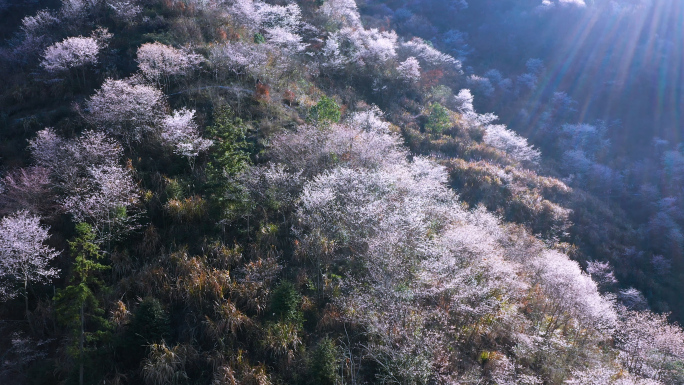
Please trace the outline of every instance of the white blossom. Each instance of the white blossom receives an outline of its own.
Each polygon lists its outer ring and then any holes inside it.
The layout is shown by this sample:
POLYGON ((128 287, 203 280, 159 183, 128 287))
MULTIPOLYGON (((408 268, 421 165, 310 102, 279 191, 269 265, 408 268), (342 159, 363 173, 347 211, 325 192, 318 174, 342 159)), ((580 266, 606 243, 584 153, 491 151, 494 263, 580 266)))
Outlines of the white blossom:
POLYGON ((87 17, 89 12, 99 5, 100 0, 61 0, 60 16, 63 21, 72 22, 70 23, 83 21, 87 17))
MULTIPOLYGON (((55 250, 44 243, 49 239, 48 228, 41 225, 39 217, 30 214, 26 211, 20 211, 12 215, 0 219, 0 276, 11 281, 7 284, 0 287, 0 295, 11 298, 22 292, 16 287, 16 283, 22 283, 25 291, 28 284, 32 282, 48 282, 50 278, 58 277, 59 270, 48 265, 58 254, 55 250)), ((28 295, 24 290, 23 294, 28 295)))
POLYGON ((264 2, 256 1, 255 6, 261 22, 261 27, 266 29, 275 28, 282 28, 290 32, 295 32, 301 27, 301 11, 299 7, 296 3, 291 3, 285 6, 273 5, 264 2))
POLYGON ((301 27, 301 10, 297 4, 291 3, 285 6, 273 5, 257 0, 235 0, 229 10, 230 13, 245 26, 254 31, 261 29, 282 28, 291 33, 295 33, 301 27))
POLYGON ((142 140, 144 135, 154 131, 156 127, 163 117, 166 107, 164 95, 160 90, 149 85, 137 84, 130 81, 107 79, 96 93, 89 98, 85 103, 88 121, 111 134, 122 137, 129 142, 142 140))
POLYGON ((137 201, 137 187, 133 181, 129 170, 115 165, 102 165, 100 166, 90 166, 86 168, 87 175, 84 184, 62 201, 64 209, 73 216, 75 222, 89 222, 101 225, 107 223, 115 210, 128 207, 137 201))
POLYGON ((469 89, 461 89, 458 94, 454 98, 454 103, 459 113, 461 113, 463 122, 466 128, 479 128, 497 120, 497 116, 491 113, 479 114, 474 110, 474 104, 473 106, 474 97, 469 89))
POLYGON ((524 162, 533 165, 539 164, 541 153, 528 144, 527 139, 520 136, 511 130, 507 129, 505 125, 487 125, 485 131, 484 142, 489 145, 505 152, 518 162, 524 162))
POLYGON ((210 50, 209 61, 217 74, 224 72, 231 72, 237 76, 250 75, 257 78, 265 78, 273 75, 273 69, 267 68, 271 47, 265 44, 250 44, 242 42, 228 42, 223 44, 214 46, 210 50))
POLYGON ((307 44, 302 43, 302 39, 299 35, 289 32, 286 28, 280 27, 275 27, 267 30, 266 33, 267 41, 272 44, 282 49, 284 54, 291 55, 303 51, 307 46, 307 44))
POLYGON ((604 288, 608 288, 617 283, 617 279, 615 278, 613 270, 609 263, 607 262, 589 261, 587 268, 587 272, 600 286, 604 288))
POLYGON ((669 324, 666 315, 659 315, 646 311, 629 311, 625 310, 621 313, 622 318, 615 335, 616 343, 620 351, 620 359, 630 372, 655 380, 661 380, 665 383, 675 383, 675 379, 668 379, 669 366, 684 360, 684 331, 676 325, 669 324))
POLYGON ((355 0, 326 0, 319 9, 320 14, 321 13, 329 19, 329 21, 344 27, 354 27, 358 28, 362 27, 360 17, 355 0))
POLYGON ((58 136, 53 129, 46 129, 39 132, 36 138, 30 141, 29 146, 36 164, 49 170, 52 186, 63 196, 57 201, 64 212, 71 214, 76 222, 88 222, 92 224, 97 233, 99 242, 112 239, 129 230, 132 217, 124 212, 137 204, 139 192, 131 171, 119 164, 123 151, 118 143, 101 132, 87 131, 76 139, 68 141, 58 136))
POLYGON ((494 93, 494 87, 491 82, 489 78, 485 77, 481 77, 476 75, 470 75, 467 80, 468 85, 476 90, 481 92, 484 96, 489 97, 494 93))
MULTIPOLYGON (((326 61, 331 61, 335 63, 353 62, 360 66, 373 65, 381 65, 396 57, 397 35, 394 31, 380 31, 374 28, 369 30, 364 29, 352 28, 347 27, 331 34, 328 38, 329 43, 327 42, 322 54, 326 61), (340 48, 345 46, 345 50, 340 48)), ((338 63, 333 66, 339 66, 338 63)))
POLYGON ((214 142, 210 140, 201 138, 198 131, 198 127, 194 120, 195 110, 189 110, 184 108, 180 110, 174 111, 172 115, 165 117, 162 124, 162 131, 161 136, 162 142, 174 148, 174 153, 186 157, 193 165, 192 160, 199 155, 199 153, 208 150, 214 142))
POLYGON ((143 11, 142 7, 138 4, 140 0, 107 0, 106 3, 109 8, 113 11, 116 18, 124 22, 128 23, 132 23, 143 11))
POLYGON ((88 65, 93 65, 97 63, 97 57, 100 51, 100 47, 95 39, 91 37, 71 37, 54 44, 46 49, 42 59, 41 65, 45 70, 52 73, 66 71, 72 68, 81 67, 88 65))
POLYGON ((24 168, 10 172, 0 180, 0 215, 10 213, 19 210, 25 210, 35 214, 45 213, 51 211, 51 202, 49 170, 43 167, 32 167, 28 168, 24 168))
POLYGON ((395 134, 381 131, 367 130, 362 125, 347 124, 336 125, 330 130, 325 130, 310 126, 299 127, 295 132, 286 132, 277 135, 272 139, 270 154, 273 160, 284 164, 294 170, 301 170, 305 176, 315 175, 335 166, 342 165, 353 168, 360 167, 375 169, 384 165, 391 165, 401 161, 406 157, 406 152, 401 146, 401 139, 395 134))
POLYGON ((383 133, 389 133, 390 123, 383 120, 384 114, 377 106, 372 106, 371 108, 365 111, 361 111, 355 112, 349 117, 348 122, 350 126, 361 128, 367 131, 383 133))
POLYGON ((397 70, 401 79, 410 82, 415 82, 419 81, 421 77, 420 66, 419 61, 414 57, 409 57, 397 67, 397 70))
POLYGON ((48 10, 40 10, 33 16, 27 16, 22 19, 21 24, 22 24, 21 29, 24 34, 31 36, 38 36, 46 33, 51 28, 57 24, 59 20, 55 15, 48 10))
POLYGON ((202 56, 185 50, 180 50, 163 44, 158 42, 153 43, 146 43, 139 47, 137 51, 137 62, 142 73, 149 79, 156 81, 167 79, 171 76, 180 76, 185 75, 195 68, 204 60, 202 56))
POLYGON ((461 66, 460 62, 449 55, 441 52, 423 40, 416 37, 409 41, 400 44, 400 51, 405 52, 407 56, 411 56, 415 57, 426 67, 439 67, 452 68, 456 70, 460 70, 461 66))

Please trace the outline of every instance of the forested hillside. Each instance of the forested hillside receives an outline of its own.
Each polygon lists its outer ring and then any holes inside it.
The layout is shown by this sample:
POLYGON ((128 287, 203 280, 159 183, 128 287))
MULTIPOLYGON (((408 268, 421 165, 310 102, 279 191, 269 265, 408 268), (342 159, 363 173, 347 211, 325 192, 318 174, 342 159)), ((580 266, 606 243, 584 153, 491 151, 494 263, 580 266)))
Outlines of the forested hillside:
POLYGON ((512 129, 525 137, 541 150, 546 171, 581 192, 559 203, 572 210, 569 242, 578 246, 583 255, 580 259, 610 261, 622 285, 636 287, 644 293, 651 307, 661 312, 672 312, 675 319, 684 320, 683 284, 682 225, 682 131, 684 44, 684 2, 668 0, 568 0, 460 1, 415 1, 368 2, 364 10, 406 36, 419 36, 462 61, 464 71, 460 84, 474 92, 476 108, 494 112, 512 129))
MULTIPOLYGON (((679 232, 682 156, 672 137, 657 140, 641 160, 627 156, 612 138, 622 126, 603 118, 618 113, 600 106, 579 115, 577 106, 590 90, 563 91, 563 84, 545 81, 557 67, 558 53, 542 44, 529 44, 526 51, 501 49, 500 30, 486 28, 510 15, 510 42, 533 33, 528 17, 548 22, 581 20, 602 5, 573 2, 401 2, 214 0, 0 0, 0 75, 0 380, 7 384, 684 384, 684 332, 674 321, 681 319, 682 236, 679 232)), ((630 1, 615 9, 633 18, 640 4, 630 1)))

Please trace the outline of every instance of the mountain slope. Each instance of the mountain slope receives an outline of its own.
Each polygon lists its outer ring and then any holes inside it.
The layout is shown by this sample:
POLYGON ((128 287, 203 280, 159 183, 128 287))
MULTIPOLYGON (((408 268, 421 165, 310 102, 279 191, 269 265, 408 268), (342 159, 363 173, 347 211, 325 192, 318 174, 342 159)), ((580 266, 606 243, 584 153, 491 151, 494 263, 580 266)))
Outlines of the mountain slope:
MULTIPOLYGON (((371 26, 382 21, 363 20, 352 1, 269 3, 257 1, 64 1, 57 7, 26 16, 14 39, 2 49, 2 66, 8 85, 3 91, 1 225, 0 256, 4 302, 1 312, 4 355, 0 375, 4 383, 218 384, 455 383, 679 383, 683 378, 684 332, 645 308, 638 292, 614 293, 619 286, 608 263, 592 262, 584 272, 575 260, 579 242, 602 243, 567 231, 588 216, 577 209, 597 206, 606 217, 615 213, 550 176, 538 176, 540 153, 522 137, 474 108, 471 91, 450 89, 464 78, 460 61, 423 41, 371 26), (50 236, 48 241, 13 230, 25 228, 50 236), (27 279, 16 266, 32 271, 27 279)), ((5 16, 23 11, 14 5, 5 16)))

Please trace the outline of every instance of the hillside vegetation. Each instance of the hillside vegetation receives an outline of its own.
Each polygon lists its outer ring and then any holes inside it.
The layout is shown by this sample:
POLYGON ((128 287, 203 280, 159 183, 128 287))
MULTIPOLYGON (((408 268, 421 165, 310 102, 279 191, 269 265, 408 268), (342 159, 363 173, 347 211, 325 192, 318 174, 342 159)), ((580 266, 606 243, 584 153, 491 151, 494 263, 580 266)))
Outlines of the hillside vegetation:
MULTIPOLYGON (((363 17, 354 1, 168 0, 122 0, 0 1, 1 20, 16 20, 0 52, 4 87, 0 88, 0 383, 7 384, 544 384, 679 384, 684 382, 684 331, 665 314, 649 310, 656 301, 618 279, 639 275, 666 287, 671 261, 657 254, 636 267, 612 257, 633 245, 633 260, 648 259, 633 241, 639 232, 618 204, 596 197, 590 183, 609 182, 588 172, 583 185, 566 178, 557 162, 500 121, 496 115, 477 110, 462 57, 401 29, 397 32, 366 3, 363 17)), ((661 297, 660 311, 679 299, 661 297)), ((640 289, 656 285, 639 281, 640 289)))

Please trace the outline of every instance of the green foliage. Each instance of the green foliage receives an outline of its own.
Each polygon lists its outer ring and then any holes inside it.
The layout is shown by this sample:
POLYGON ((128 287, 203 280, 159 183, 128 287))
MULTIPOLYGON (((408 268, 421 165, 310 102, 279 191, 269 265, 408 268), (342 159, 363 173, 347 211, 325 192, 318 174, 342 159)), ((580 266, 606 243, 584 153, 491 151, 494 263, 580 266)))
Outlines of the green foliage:
POLYGON ((336 123, 340 121, 341 117, 341 112, 340 107, 333 99, 326 96, 323 96, 319 102, 314 106, 311 109, 309 113, 309 120, 316 123, 323 124, 332 123, 336 123))
POLYGON ((255 44, 261 44, 266 42, 266 40, 264 36, 260 33, 255 33, 253 39, 255 44))
POLYGON ((283 281, 273 292, 271 300, 271 310, 274 317, 280 320, 292 322, 299 324, 303 323, 303 314, 299 308, 302 300, 300 295, 293 284, 287 281, 283 281))
POLYGON ((439 86, 432 87, 429 92, 426 96, 433 101, 442 105, 447 104, 450 99, 453 98, 453 90, 445 85, 437 85, 439 86))
POLYGON ((79 310, 82 303, 88 302, 97 303, 94 293, 94 291, 101 288, 103 283, 96 274, 110 268, 98 262, 102 257, 98 246, 94 243, 95 235, 90 225, 86 223, 80 223, 76 225, 76 231, 77 235, 74 241, 69 241, 71 255, 75 258, 69 281, 70 285, 63 290, 58 292, 56 296, 57 306, 57 317, 67 324, 73 322, 74 304, 79 310), (69 300, 78 299, 75 304, 69 300))
POLYGON ((207 166, 207 173, 210 184, 222 186, 224 180, 228 177, 236 175, 246 168, 249 163, 249 158, 248 145, 246 141, 246 135, 247 127, 241 119, 237 117, 228 107, 223 107, 214 112, 214 124, 207 128, 207 134, 216 142, 210 154, 210 160, 207 166))
POLYGON ((438 103, 434 103, 429 106, 429 111, 428 120, 425 126, 426 130, 432 133, 437 134, 441 134, 452 126, 449 111, 445 107, 438 103))
POLYGON ((664 360, 663 364, 664 370, 664 375, 662 380, 666 380, 663 382, 665 383, 679 384, 684 383, 684 362, 680 361, 668 360, 664 360))
POLYGON ((323 338, 318 344, 311 357, 309 372, 310 376, 310 383, 318 385, 333 385, 339 382, 338 365, 338 351, 333 341, 328 338, 323 338))
POLYGON ((147 344, 160 341, 170 333, 168 317, 161 303, 156 298, 146 297, 140 304, 134 313, 134 316, 129 329, 129 333, 135 335, 143 344, 147 344))
POLYGON ((67 350, 72 359, 78 362, 82 372, 85 361, 89 359, 88 355, 94 352, 110 335, 111 327, 107 319, 103 317, 105 312, 96 294, 102 290, 104 284, 97 274, 110 268, 98 262, 102 257, 98 246, 94 243, 95 235, 89 224, 79 222, 76 226, 76 237, 73 241, 69 241, 71 255, 75 258, 67 287, 56 292, 55 300, 55 310, 58 322, 65 327, 71 337, 67 350))
POLYGON ((185 190, 183 185, 180 180, 174 179, 166 179, 167 184, 165 190, 166 195, 169 200, 182 200, 185 196, 185 190))
POLYGON ((156 298, 148 297, 142 301, 134 312, 131 322, 127 330, 122 343, 122 359, 132 365, 140 362, 146 355, 147 348, 150 344, 157 343, 170 335, 170 329, 168 316, 161 303, 156 298))

